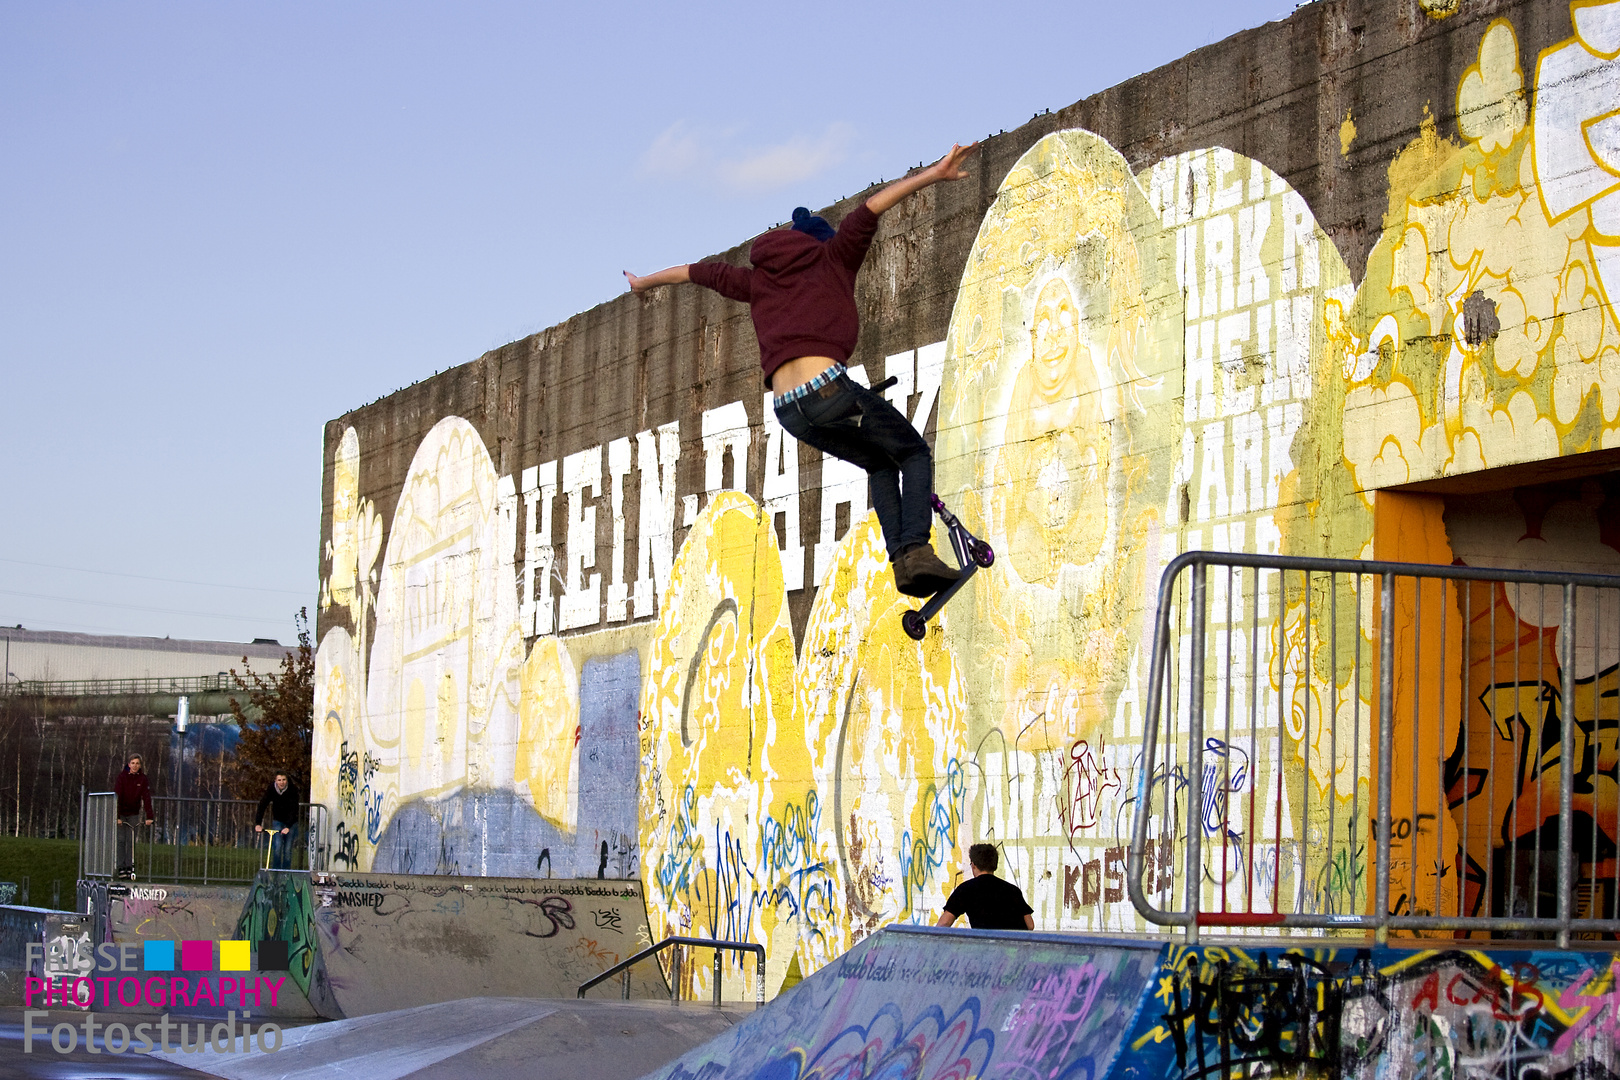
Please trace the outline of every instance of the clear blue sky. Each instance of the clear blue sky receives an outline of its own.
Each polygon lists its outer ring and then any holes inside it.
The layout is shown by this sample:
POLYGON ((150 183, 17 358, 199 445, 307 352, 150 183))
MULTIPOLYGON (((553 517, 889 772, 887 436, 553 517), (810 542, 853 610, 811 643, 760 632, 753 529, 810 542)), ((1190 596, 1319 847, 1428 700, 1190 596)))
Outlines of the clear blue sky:
POLYGON ((622 290, 621 268, 645 272, 723 250, 784 219, 795 204, 821 206, 975 137, 1015 126, 1239 31, 1289 14, 1291 0, 1171 0, 1151 5, 1083 0, 1002 7, 980 3, 163 3, 0 0, 0 477, 0 625, 218 639, 292 638, 292 612, 316 604, 322 424, 339 414, 609 299, 622 290))

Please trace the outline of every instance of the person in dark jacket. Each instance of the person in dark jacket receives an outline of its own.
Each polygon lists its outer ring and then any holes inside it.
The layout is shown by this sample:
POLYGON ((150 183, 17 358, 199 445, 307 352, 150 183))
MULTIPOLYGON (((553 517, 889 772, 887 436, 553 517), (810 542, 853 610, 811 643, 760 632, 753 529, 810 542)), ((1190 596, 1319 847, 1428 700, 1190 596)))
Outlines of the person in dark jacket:
POLYGON ((254 819, 256 832, 263 832, 263 817, 267 807, 271 812, 272 828, 270 869, 289 870, 291 851, 296 840, 299 805, 300 801, 298 791, 290 782, 287 774, 278 772, 260 800, 254 819))
POLYGON ((763 233, 750 247, 751 270, 716 261, 676 266, 642 277, 624 271, 634 293, 667 284, 693 282, 750 305, 766 384, 774 395, 773 410, 782 427, 796 438, 868 472, 871 507, 877 514, 898 592, 921 598, 945 589, 960 577, 960 571, 940 560, 931 547, 933 470, 932 452, 920 432, 883 396, 849 378, 844 365, 858 343, 859 315, 854 293, 856 276, 874 236, 880 215, 913 193, 937 182, 963 179, 962 161, 977 147, 957 145, 933 165, 881 189, 844 217, 836 230, 803 207, 794 209, 792 227, 763 233))
POLYGON ((136 830, 143 823, 148 826, 153 825, 154 813, 148 776, 144 771, 144 758, 139 754, 131 754, 125 767, 115 780, 116 810, 119 821, 115 875, 121 879, 134 880, 136 830))

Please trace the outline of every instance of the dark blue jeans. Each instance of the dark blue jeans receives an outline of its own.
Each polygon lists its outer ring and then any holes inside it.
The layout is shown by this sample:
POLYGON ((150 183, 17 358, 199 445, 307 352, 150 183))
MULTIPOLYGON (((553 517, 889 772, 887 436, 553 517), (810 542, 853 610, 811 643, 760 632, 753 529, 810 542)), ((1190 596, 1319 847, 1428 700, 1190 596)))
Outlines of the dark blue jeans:
POLYGON ((842 375, 830 383, 775 410, 783 429, 804 443, 860 467, 869 475, 869 501, 879 520, 890 561, 909 545, 928 542, 931 534, 933 479, 931 452, 925 440, 895 407, 881 396, 842 375))
POLYGON ((285 870, 290 869, 294 847, 298 838, 298 829, 296 823, 272 822, 270 870, 285 870), (285 835, 281 834, 284 827, 289 831, 285 835))

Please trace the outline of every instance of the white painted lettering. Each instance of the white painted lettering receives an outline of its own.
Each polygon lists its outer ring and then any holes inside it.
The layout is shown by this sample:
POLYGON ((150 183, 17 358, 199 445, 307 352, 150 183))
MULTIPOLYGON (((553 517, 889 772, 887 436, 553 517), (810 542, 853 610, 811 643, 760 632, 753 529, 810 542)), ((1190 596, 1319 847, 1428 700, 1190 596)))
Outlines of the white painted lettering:
POLYGON ((559 630, 568 630, 596 624, 601 618, 601 574, 592 572, 586 580, 583 570, 595 566, 596 548, 596 507, 585 503, 585 490, 589 490, 593 499, 600 495, 602 471, 602 446, 598 446, 565 456, 562 468, 562 484, 567 497, 567 541, 559 619, 559 630))
POLYGON ((1225 215, 1207 219, 1203 224, 1204 240, 1204 293, 1201 314, 1206 318, 1231 309, 1234 305, 1234 234, 1232 217, 1225 215))
POLYGON ((610 480, 610 506, 612 518, 612 550, 610 564, 611 580, 607 590, 607 622, 623 621, 628 618, 628 586, 625 579, 626 519, 624 508, 624 494, 625 480, 631 469, 632 461, 631 441, 627 436, 612 440, 608 445, 608 469, 610 480))
POLYGON ((740 491, 747 491, 748 455, 751 433, 746 409, 743 401, 735 401, 719 408, 704 411, 702 415, 702 437, 705 459, 705 493, 707 502, 718 491, 728 489, 740 491), (723 474, 724 457, 729 449, 733 464, 730 482, 726 483, 723 474))
POLYGON ((1268 201, 1239 209, 1237 235, 1239 250, 1236 302, 1241 307, 1268 300, 1270 296, 1270 284, 1262 259, 1262 249, 1270 226, 1271 205, 1268 201))
POLYGON ((762 414, 765 431, 765 455, 762 496, 764 512, 770 520, 772 536, 776 535, 776 517, 783 516, 782 566, 785 589, 790 592, 804 588, 805 553, 800 534, 800 486, 796 439, 786 433, 777 420, 772 404, 773 394, 767 390, 763 396, 762 414))
POLYGON ((526 510, 523 581, 519 620, 525 637, 549 634, 553 629, 554 606, 551 583, 555 554, 553 542, 553 503, 557 489, 557 464, 555 460, 524 469, 521 475, 521 488, 526 510))
POLYGON ((640 495, 637 543, 636 578, 633 593, 634 617, 643 618, 656 614, 658 600, 669 579, 673 560, 676 496, 676 466, 680 455, 679 424, 674 421, 637 434, 637 466, 640 495))

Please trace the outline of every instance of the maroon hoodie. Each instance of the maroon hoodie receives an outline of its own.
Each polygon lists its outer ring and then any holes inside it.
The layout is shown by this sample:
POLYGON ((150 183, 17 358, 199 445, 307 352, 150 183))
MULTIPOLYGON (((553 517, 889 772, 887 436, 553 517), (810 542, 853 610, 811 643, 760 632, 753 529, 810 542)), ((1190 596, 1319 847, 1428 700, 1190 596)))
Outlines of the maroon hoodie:
POLYGON ((751 270, 717 262, 692 264, 689 269, 690 280, 750 306, 766 382, 783 362, 803 356, 825 356, 840 363, 847 360, 856 347, 860 326, 854 294, 855 278, 875 234, 879 218, 864 203, 844 217, 834 237, 824 243, 790 227, 767 232, 756 239, 750 248, 751 270))
POLYGON ((123 817, 138 813, 144 808, 146 820, 153 819, 154 815, 148 778, 145 772, 131 773, 126 766, 116 779, 115 784, 117 811, 118 816, 123 817))

